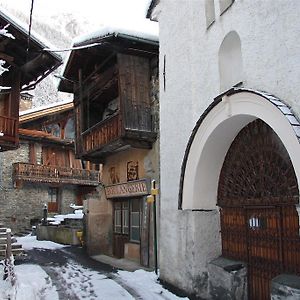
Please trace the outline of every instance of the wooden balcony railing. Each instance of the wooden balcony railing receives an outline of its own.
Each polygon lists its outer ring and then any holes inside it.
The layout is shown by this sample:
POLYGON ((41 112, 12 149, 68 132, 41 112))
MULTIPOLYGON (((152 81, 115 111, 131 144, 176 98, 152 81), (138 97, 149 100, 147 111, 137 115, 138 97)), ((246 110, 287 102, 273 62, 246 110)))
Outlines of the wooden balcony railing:
POLYGON ((52 166, 38 165, 26 163, 13 163, 14 173, 14 178, 15 182, 28 182, 49 183, 64 184, 79 185, 96 186, 100 184, 99 172, 90 170, 69 168, 68 167, 52 166))
POLYGON ((9 117, 0 115, 0 145, 4 148, 10 148, 9 145, 11 145, 13 149, 18 143, 18 119, 16 118, 9 117))
POLYGON ((82 134, 84 151, 87 153, 91 151, 97 150, 106 145, 121 137, 122 133, 122 123, 120 115, 116 114, 98 123, 84 132, 82 134))

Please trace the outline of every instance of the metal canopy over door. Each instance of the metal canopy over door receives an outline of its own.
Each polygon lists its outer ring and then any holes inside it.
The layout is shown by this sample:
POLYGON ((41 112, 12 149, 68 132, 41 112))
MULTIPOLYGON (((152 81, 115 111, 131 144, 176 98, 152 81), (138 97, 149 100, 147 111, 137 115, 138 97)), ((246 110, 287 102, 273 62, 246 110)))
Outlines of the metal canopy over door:
POLYGON ((221 208, 222 254, 226 257, 237 260, 242 260, 246 262, 248 267, 248 299, 270 299, 270 280, 281 273, 300 274, 300 253, 299 218, 295 206, 299 201, 299 193, 296 176, 288 154, 280 139, 272 129, 261 120, 255 120, 241 130, 231 145, 226 156, 220 175, 218 193, 218 204, 221 208))

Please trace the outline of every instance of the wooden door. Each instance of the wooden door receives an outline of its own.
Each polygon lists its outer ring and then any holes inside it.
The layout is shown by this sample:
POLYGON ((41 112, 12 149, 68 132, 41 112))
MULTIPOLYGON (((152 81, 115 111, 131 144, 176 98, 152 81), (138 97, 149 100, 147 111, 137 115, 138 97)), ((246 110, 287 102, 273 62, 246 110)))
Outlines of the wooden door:
POLYGON ((257 300, 270 299, 270 283, 273 278, 282 273, 300 274, 300 253, 299 220, 295 205, 299 203, 299 193, 296 176, 288 154, 279 138, 272 129, 261 120, 256 120, 241 130, 231 145, 225 158, 219 179, 218 198, 218 204, 221 208, 222 253, 224 257, 245 261, 248 267, 248 298, 257 300))

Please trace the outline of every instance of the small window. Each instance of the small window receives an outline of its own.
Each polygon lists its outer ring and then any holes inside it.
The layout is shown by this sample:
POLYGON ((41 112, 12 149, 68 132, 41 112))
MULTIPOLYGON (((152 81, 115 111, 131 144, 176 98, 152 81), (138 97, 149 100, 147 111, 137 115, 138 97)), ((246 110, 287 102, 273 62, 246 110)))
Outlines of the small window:
POLYGON ((65 126, 64 133, 65 136, 63 137, 66 139, 74 140, 75 136, 75 130, 74 119, 72 118, 70 118, 67 122, 65 126))
POLYGON ((215 20, 215 9, 214 0, 206 0, 205 3, 205 7, 206 21, 206 25, 208 29, 214 22, 215 20))
POLYGON ((49 188, 48 193, 48 212, 58 212, 58 206, 59 192, 58 188, 49 188))
POLYGON ((129 205, 127 201, 123 203, 122 210, 122 233, 124 234, 128 234, 129 232, 129 205))
POLYGON ((129 235, 130 237, 130 241, 136 242, 140 243, 140 228, 141 210, 140 203, 141 203, 140 199, 134 199, 130 201, 122 201, 114 203, 114 233, 118 234, 129 235))
POLYGON ((131 201, 130 221, 130 239, 131 241, 140 242, 140 201, 139 199, 135 199, 131 201))
POLYGON ((115 207, 114 216, 114 232, 116 233, 120 233, 122 232, 121 213, 121 208, 119 208, 115 207))
POLYGON ((234 0, 219 0, 220 11, 220 15, 221 15, 233 4, 234 0))
POLYGON ((57 137, 61 137, 61 132, 59 124, 50 124, 46 126, 46 131, 51 134, 57 137))
POLYGON ((115 202, 114 205, 114 231, 115 233, 128 235, 129 233, 129 205, 128 201, 123 201, 121 202, 115 202))

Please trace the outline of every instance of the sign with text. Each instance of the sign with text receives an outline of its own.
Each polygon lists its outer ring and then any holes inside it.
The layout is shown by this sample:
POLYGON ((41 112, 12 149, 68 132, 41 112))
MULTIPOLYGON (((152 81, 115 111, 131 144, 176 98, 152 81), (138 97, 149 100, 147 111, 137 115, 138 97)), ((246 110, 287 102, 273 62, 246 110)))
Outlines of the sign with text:
POLYGON ((147 182, 144 178, 144 180, 132 181, 125 183, 116 184, 108 186, 105 187, 105 191, 107 199, 115 198, 128 197, 132 197, 148 195, 150 193, 148 187, 147 182))

